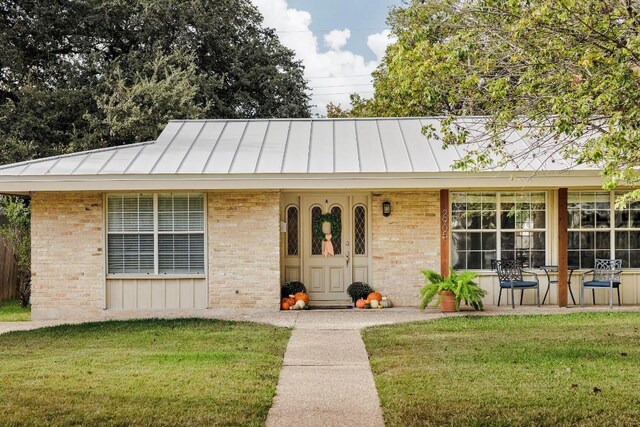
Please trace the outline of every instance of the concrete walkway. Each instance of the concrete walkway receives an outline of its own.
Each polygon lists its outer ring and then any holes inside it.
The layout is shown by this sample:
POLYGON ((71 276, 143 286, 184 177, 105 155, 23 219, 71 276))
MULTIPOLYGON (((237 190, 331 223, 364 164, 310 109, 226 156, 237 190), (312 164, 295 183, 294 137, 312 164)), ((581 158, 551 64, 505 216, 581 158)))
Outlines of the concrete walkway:
POLYGON ((266 426, 288 426, 292 425, 311 426, 384 426, 378 397, 364 344, 358 330, 304 329, 294 329, 287 348, 275 398, 266 422, 266 426))

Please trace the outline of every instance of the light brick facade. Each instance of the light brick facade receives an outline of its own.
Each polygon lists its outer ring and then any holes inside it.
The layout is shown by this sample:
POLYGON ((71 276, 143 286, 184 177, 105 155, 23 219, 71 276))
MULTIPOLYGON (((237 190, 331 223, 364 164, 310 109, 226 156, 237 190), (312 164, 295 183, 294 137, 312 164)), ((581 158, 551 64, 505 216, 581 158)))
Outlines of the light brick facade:
POLYGON ((104 306, 104 289, 103 200, 102 193, 64 193, 34 193, 31 200, 32 220, 32 309, 33 319, 58 318, 78 314, 98 317, 104 306))
POLYGON ((280 267, 280 243, 279 224, 280 194, 276 191, 257 191, 253 192, 208 193, 208 206, 209 308, 267 308, 275 310, 279 309, 280 267))
MULTIPOLYGON (((105 310, 105 282, 104 193, 69 192, 65 193, 36 193, 32 199, 33 319, 72 317, 104 318, 111 316, 111 310, 105 310)), ((280 265, 280 193, 276 191, 228 191, 207 193, 207 264, 208 309, 252 309, 277 310, 279 305, 280 265)), ((397 191, 372 195, 371 253, 372 259, 371 285, 391 298, 397 306, 416 306, 419 302, 418 293, 424 279, 419 271, 424 268, 437 269, 439 264, 439 192, 405 192, 397 191), (387 200, 392 203, 392 215, 387 217, 382 216, 382 203, 387 200)))
POLYGON ((396 306, 419 306, 419 289, 424 283, 424 277, 419 271, 423 269, 431 269, 439 271, 440 253, 439 226, 439 192, 386 192, 379 194, 374 194, 372 198, 372 276, 371 285, 385 295, 389 295, 396 306), (390 201, 392 206, 391 216, 385 218, 382 214, 382 205, 383 201, 390 201))

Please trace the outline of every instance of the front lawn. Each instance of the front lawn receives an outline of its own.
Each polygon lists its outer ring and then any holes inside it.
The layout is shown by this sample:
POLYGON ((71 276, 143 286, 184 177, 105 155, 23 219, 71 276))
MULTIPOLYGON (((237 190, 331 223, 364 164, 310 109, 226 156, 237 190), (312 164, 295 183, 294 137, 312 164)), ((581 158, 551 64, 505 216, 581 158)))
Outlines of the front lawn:
POLYGON ((640 313, 595 313, 551 316, 511 316, 451 318, 427 322, 368 328, 363 333, 387 425, 396 426, 418 425, 493 426, 575 426, 630 426, 640 424, 640 313))
POLYGON ((0 335, 0 418, 2 425, 103 425, 112 426, 135 425, 139 426, 214 425, 263 425, 272 402, 286 346, 291 333, 289 329, 261 325, 210 320, 183 319, 93 323, 56 327, 25 332, 16 332, 0 335))
POLYGON ((0 302, 0 322, 23 321, 27 321, 31 320, 31 313, 30 306, 23 308, 18 300, 7 300, 9 301, 0 302))

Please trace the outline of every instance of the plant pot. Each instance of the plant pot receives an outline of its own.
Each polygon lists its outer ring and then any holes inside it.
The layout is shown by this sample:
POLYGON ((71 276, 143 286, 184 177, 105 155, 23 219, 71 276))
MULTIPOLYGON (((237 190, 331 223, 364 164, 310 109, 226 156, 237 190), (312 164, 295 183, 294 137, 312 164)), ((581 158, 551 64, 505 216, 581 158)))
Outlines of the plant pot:
POLYGON ((446 313, 449 312, 456 312, 456 306, 454 293, 451 291, 438 291, 439 299, 439 306, 442 312, 446 313))

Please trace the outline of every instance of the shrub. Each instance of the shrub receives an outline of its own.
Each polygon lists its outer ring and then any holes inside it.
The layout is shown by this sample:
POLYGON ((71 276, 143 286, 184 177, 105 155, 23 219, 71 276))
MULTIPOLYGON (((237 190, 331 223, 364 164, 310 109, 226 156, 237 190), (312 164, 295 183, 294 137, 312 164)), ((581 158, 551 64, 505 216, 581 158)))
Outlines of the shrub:
POLYGON ((305 292, 306 294, 306 289, 305 285, 301 282, 295 281, 290 282, 286 282, 281 288, 281 298, 285 298, 298 292, 305 292))
POLYGON ((361 282, 353 282, 347 289, 347 293, 352 299, 354 303, 359 299, 362 298, 366 299, 369 294, 374 291, 367 283, 361 282))

